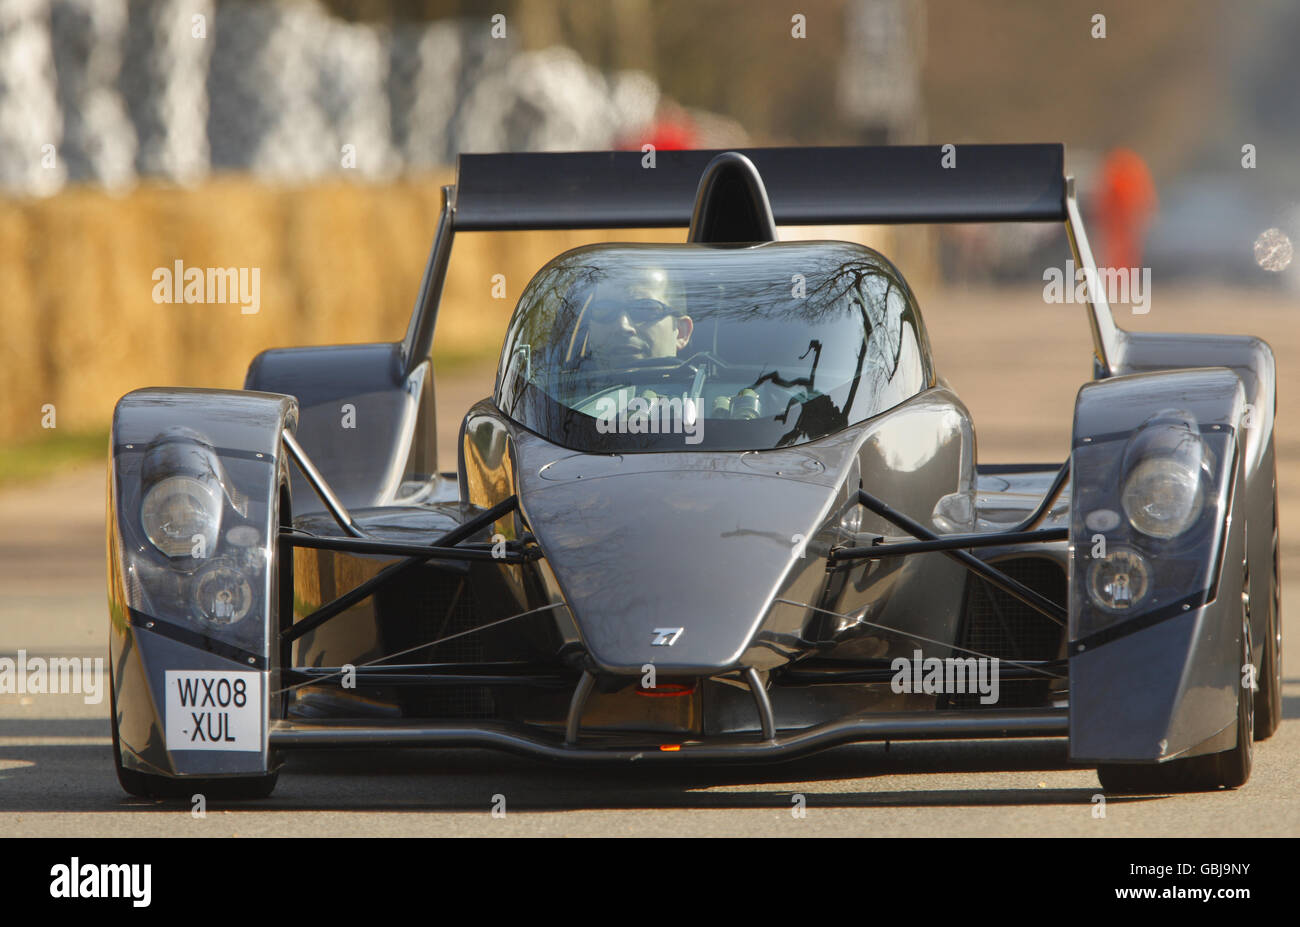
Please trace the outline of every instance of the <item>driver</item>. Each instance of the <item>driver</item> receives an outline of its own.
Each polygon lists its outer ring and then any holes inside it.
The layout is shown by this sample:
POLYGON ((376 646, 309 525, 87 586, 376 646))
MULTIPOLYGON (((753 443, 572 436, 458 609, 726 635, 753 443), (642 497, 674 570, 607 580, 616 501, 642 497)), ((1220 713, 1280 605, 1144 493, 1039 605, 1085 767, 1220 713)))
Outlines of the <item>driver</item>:
POLYGON ((661 358, 675 358, 690 341, 694 328, 693 320, 687 315, 684 288, 672 279, 662 267, 639 268, 634 276, 599 282, 584 313, 588 326, 587 351, 596 362, 605 366, 626 366, 627 362, 661 358))

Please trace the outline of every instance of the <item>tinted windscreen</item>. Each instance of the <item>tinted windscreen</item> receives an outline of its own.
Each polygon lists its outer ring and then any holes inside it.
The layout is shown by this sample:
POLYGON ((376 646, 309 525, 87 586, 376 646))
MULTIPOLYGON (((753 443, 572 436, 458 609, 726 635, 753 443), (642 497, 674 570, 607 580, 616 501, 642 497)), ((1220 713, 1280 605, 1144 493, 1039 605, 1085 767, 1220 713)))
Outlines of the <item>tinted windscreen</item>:
POLYGON ((801 242, 724 248, 695 245, 596 245, 565 253, 542 269, 523 292, 508 331, 497 381, 496 403, 512 419, 554 442, 580 451, 605 452, 699 449, 760 450, 812 441, 891 408, 932 383, 924 332, 913 301, 889 264, 873 250, 847 243, 801 242))

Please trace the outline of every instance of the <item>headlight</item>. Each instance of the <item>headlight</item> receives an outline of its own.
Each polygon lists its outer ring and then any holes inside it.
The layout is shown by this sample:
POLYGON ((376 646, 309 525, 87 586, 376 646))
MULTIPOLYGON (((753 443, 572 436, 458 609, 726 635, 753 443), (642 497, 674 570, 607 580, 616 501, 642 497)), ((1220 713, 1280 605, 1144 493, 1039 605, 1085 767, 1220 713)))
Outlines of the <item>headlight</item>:
POLYGON ((170 558, 209 556, 214 550, 220 527, 223 494, 214 483, 187 476, 172 476, 162 480, 149 489, 144 497, 141 509, 141 523, 147 537, 157 549, 170 558))
POLYGON ((204 568, 196 579, 194 587, 194 603, 201 618, 217 625, 228 625, 239 621, 249 613, 253 599, 253 590, 245 574, 228 561, 215 561, 204 568))
POLYGON ((1144 558, 1136 551, 1120 548, 1108 552, 1106 557, 1094 561, 1089 568, 1088 592, 1094 603, 1106 611, 1115 614, 1131 612, 1144 601, 1150 588, 1150 572, 1144 558))
POLYGON ((1175 458, 1166 457, 1141 460, 1125 480, 1122 496, 1122 505, 1131 525, 1143 534, 1162 539, 1171 539, 1183 533, 1197 521, 1204 507, 1204 491, 1200 471, 1175 458))

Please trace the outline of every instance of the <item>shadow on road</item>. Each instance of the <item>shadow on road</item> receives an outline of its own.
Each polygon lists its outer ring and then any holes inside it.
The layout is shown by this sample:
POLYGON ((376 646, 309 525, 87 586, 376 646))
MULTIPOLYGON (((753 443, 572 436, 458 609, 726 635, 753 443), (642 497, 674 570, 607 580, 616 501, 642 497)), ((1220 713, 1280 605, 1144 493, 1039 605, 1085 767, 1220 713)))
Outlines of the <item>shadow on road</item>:
MULTIPOLYGON (((1090 806, 1100 787, 1048 788, 1039 773, 1084 770, 1067 762, 1065 741, 987 741, 943 744, 871 744, 842 747, 814 757, 763 767, 701 766, 651 769, 558 767, 485 751, 406 750, 292 753, 272 799, 246 803, 209 800, 208 809, 273 811, 482 812, 490 810, 495 795, 505 795, 510 811, 792 808, 795 795, 804 794, 807 807, 1000 807, 1069 805, 1090 806), (932 778, 917 783, 925 788, 872 790, 871 783, 890 776, 999 773, 998 788, 937 789, 932 778), (862 789, 827 790, 829 783, 863 782, 862 789)), ((189 802, 131 799, 117 788, 108 746, 26 746, 21 752, 30 764, 6 768, 3 759, 15 752, 0 750, 0 812, 115 811, 186 811, 189 802)), ((100 722, 60 722, 62 736, 96 736, 105 732, 100 722)), ((1150 801, 1151 797, 1107 796, 1107 802, 1150 801)))
POLYGON ((106 707, 104 718, 0 719, 0 736, 16 738, 81 738, 94 737, 111 738, 111 727, 106 707))

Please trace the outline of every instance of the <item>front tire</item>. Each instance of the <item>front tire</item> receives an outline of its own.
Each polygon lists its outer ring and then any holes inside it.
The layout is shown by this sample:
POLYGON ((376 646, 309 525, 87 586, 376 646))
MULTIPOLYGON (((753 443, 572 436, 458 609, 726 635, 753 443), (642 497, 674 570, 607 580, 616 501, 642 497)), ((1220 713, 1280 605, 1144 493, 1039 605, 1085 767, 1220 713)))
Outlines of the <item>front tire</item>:
POLYGON ((1256 740, 1264 740, 1276 732, 1282 717, 1282 629, 1281 618, 1279 537, 1276 487, 1275 483, 1273 509, 1271 581, 1267 606, 1269 610, 1266 626, 1266 637, 1262 644, 1259 687, 1255 694, 1255 713, 1256 717, 1255 736, 1256 740))

